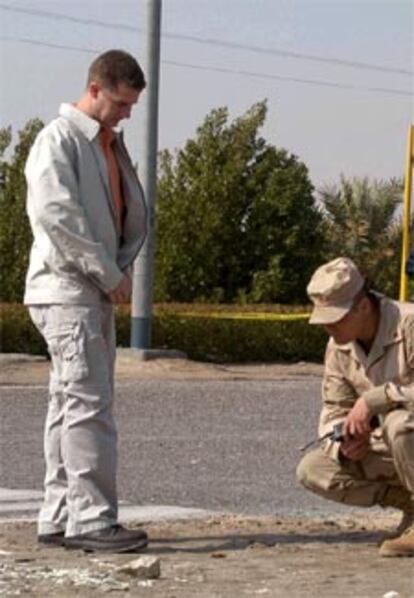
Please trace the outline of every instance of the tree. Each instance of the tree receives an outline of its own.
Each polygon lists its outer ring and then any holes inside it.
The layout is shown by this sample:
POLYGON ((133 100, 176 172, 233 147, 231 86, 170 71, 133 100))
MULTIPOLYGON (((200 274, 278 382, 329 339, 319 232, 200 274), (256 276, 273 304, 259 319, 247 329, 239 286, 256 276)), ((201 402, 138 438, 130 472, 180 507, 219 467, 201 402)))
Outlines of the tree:
POLYGON ((160 153, 160 173, 158 191, 155 295, 157 301, 199 301, 298 302, 306 300, 305 286, 315 265, 321 261, 322 242, 321 215, 315 204, 307 169, 294 155, 269 144, 257 134, 265 119, 267 108, 265 102, 259 102, 229 125, 227 108, 214 109, 197 130, 195 139, 188 140, 183 149, 173 154, 166 150, 160 153))
POLYGON ((398 297, 398 290, 400 266, 401 224, 396 216, 396 211, 402 200, 403 183, 396 179, 370 181, 367 177, 347 179, 343 175, 340 180, 340 186, 325 186, 320 191, 320 196, 326 214, 327 234, 329 241, 327 260, 341 254, 354 260, 374 287, 393 297, 398 297))
POLYGON ((37 119, 33 119, 26 124, 23 130, 19 132, 19 140, 14 149, 10 159, 6 159, 5 154, 12 141, 11 127, 0 129, 0 211, 1 215, 0 224, 0 270, 1 274, 0 297, 0 302, 21 302, 23 298, 25 277, 28 264, 29 253, 32 237, 29 222, 25 213, 26 185, 24 177, 24 167, 31 145, 44 123, 37 119))

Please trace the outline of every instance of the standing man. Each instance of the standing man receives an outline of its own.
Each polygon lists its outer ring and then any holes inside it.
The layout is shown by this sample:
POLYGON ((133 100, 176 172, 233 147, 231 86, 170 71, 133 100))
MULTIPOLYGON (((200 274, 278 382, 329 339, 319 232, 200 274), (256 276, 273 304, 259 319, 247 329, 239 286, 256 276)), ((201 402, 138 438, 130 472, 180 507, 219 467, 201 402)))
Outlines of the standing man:
POLYGON ((380 548, 380 556, 414 556, 414 304, 399 303, 368 289, 364 279, 353 262, 346 258, 338 258, 317 269, 307 287, 308 295, 315 306, 309 323, 323 325, 330 337, 326 352, 323 385, 323 406, 320 418, 319 434, 321 438, 333 430, 334 424, 343 423, 342 440, 325 439, 319 448, 307 454, 299 464, 297 471, 299 481, 308 489, 328 499, 350 505, 365 507, 376 505, 400 509, 404 515, 395 536, 384 541, 380 548))
POLYGON ((124 552, 144 548, 149 540, 144 530, 128 530, 117 524, 116 470, 117 466, 117 435, 112 412, 115 352, 114 303, 128 301, 131 291, 130 267, 143 244, 146 233, 146 211, 142 189, 120 133, 114 129, 122 119, 128 118, 146 84, 143 72, 134 58, 124 51, 112 50, 99 56, 90 66, 86 89, 77 104, 61 104, 60 115, 40 132, 30 152, 25 171, 27 182, 27 209, 34 237, 24 299, 33 321, 45 339, 51 357, 50 394, 44 438, 46 468, 44 501, 38 519, 38 542, 94 551, 124 552))

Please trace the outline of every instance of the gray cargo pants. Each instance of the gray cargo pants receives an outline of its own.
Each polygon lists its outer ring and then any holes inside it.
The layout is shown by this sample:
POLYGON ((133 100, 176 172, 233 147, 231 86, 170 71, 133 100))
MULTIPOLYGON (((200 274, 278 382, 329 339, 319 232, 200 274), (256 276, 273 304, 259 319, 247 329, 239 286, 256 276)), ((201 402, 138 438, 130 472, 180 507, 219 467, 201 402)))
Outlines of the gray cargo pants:
POLYGON ((327 454, 322 447, 307 454, 300 462, 297 468, 297 479, 309 490, 328 499, 345 504, 366 507, 377 505, 403 508, 407 501, 414 497, 414 413, 404 409, 399 409, 389 413, 386 417, 383 426, 383 437, 385 444, 382 448, 372 449, 362 461, 354 462, 349 460, 337 461, 327 454))
POLYGON ((38 534, 47 534, 65 530, 67 537, 107 527, 117 522, 116 468, 117 460, 117 436, 112 412, 113 396, 113 376, 116 350, 113 308, 108 302, 98 306, 76 305, 43 305, 29 306, 30 316, 47 343, 51 361, 48 408, 44 433, 44 452, 46 465, 44 502, 38 518, 38 534))

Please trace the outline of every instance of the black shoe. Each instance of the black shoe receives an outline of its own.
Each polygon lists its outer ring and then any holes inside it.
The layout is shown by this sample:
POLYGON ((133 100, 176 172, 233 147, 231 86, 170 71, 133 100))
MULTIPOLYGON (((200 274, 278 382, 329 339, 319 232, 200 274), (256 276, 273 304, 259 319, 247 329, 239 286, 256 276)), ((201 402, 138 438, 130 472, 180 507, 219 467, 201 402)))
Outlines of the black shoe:
POLYGON ((47 534, 39 534, 37 537, 38 543, 43 544, 49 546, 63 546, 65 542, 64 533, 63 531, 59 532, 47 534))
POLYGON ((104 551, 116 553, 127 552, 134 552, 145 548, 148 543, 148 536, 144 530, 128 530, 117 524, 113 526, 66 538, 64 544, 67 549, 81 549, 87 552, 104 551))

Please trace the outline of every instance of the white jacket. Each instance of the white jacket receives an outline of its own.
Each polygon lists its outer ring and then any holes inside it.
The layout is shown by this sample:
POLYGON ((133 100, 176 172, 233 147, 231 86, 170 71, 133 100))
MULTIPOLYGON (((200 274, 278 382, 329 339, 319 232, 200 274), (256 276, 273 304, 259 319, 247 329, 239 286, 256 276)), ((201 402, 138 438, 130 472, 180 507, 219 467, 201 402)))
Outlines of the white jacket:
POLYGON ((27 183, 27 209, 34 237, 27 276, 24 304, 68 303, 73 304, 96 304, 106 297, 107 292, 115 288, 121 280, 124 272, 132 263, 143 244, 147 228, 147 213, 142 189, 120 134, 117 134, 115 149, 121 172, 126 209, 125 219, 121 239, 117 232, 114 206, 111 195, 106 162, 98 137, 100 124, 70 104, 62 104, 59 117, 54 120, 40 132, 33 145, 28 158, 25 171, 27 183))

